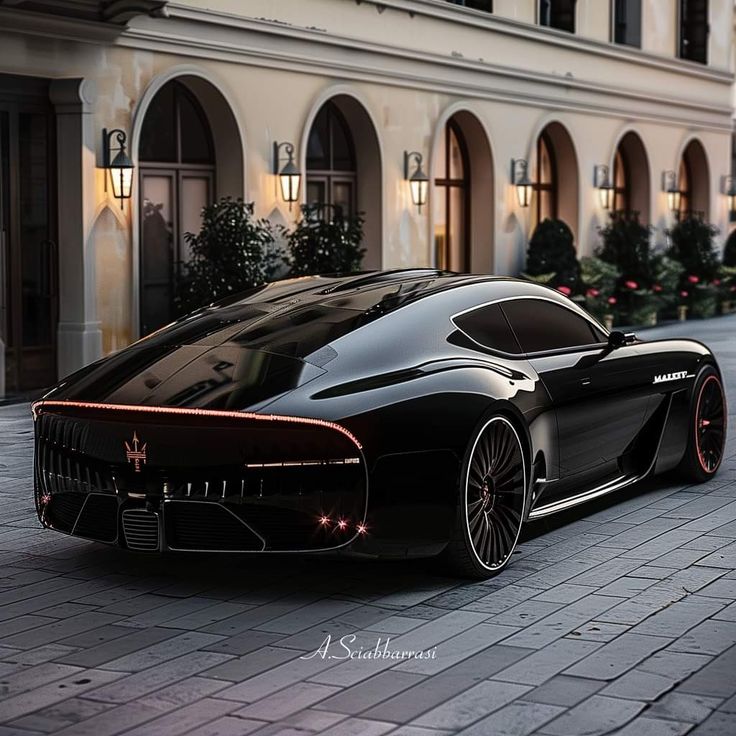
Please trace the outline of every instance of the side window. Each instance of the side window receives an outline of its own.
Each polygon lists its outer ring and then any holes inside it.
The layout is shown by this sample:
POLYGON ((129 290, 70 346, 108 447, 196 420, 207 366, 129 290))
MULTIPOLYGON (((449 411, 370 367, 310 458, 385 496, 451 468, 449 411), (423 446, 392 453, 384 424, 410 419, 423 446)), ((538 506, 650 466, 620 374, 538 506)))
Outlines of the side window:
POLYGON ((519 345, 498 303, 492 304, 477 309, 454 318, 454 322, 458 328, 475 342, 487 348, 504 352, 517 354, 521 352, 519 345))
POLYGON ((602 342, 602 335, 597 335, 592 326, 586 319, 563 307, 548 301, 533 299, 520 299, 503 302, 502 308, 514 331, 523 352, 528 353, 595 344, 602 342))

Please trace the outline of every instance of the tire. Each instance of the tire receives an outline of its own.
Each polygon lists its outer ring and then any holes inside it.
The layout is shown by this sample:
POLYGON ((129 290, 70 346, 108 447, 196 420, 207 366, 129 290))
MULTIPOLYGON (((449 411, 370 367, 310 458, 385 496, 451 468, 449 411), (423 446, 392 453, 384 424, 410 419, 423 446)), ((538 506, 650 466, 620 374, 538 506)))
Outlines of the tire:
POLYGON ((688 479, 700 483, 705 482, 714 476, 722 461, 726 436, 727 414, 725 394, 720 376, 711 365, 704 367, 697 375, 691 399, 688 423, 688 438, 685 452, 677 470, 688 479))
POLYGON ((476 579, 486 579, 495 575, 503 569, 509 561, 518 541, 526 507, 527 472, 524 451, 518 432, 510 420, 503 415, 496 415, 485 421, 469 446, 462 469, 454 529, 448 545, 443 554, 448 565, 455 574, 476 579))

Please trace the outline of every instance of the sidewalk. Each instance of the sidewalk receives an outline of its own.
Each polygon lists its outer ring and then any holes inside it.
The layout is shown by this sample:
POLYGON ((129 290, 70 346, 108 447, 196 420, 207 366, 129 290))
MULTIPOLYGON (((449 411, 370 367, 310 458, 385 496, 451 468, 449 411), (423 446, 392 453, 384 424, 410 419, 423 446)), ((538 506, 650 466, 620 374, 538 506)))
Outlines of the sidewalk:
MULTIPOLYGON (((300 558, 262 559, 225 556, 147 557, 65 537, 39 528, 32 502, 32 425, 27 404, 0 407, 0 735, 149 736, 228 736, 286 734, 440 736, 458 733, 481 736, 544 734, 551 736, 618 733, 628 736, 736 734, 736 431, 732 430, 724 466, 713 481, 699 486, 679 486, 673 478, 657 479, 618 496, 530 526, 511 566, 491 582, 471 583, 435 575, 432 561, 388 563, 300 558), (332 636, 331 655, 345 656, 335 640, 354 633, 351 650, 391 649, 437 649, 435 658, 412 660, 304 658, 332 636)), ((718 355, 731 399, 731 428, 736 404, 736 315, 702 322, 689 322, 644 330, 642 337, 688 335, 708 343, 718 355)))

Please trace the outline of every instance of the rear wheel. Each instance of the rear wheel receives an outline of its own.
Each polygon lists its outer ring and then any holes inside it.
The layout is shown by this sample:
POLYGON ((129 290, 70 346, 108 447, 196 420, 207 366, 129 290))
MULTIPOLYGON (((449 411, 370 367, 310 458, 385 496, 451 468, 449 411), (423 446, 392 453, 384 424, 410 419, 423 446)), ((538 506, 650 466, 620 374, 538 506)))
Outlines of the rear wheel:
POLYGON ((487 578, 496 574, 507 564, 518 541, 525 509, 527 480, 523 448, 517 430, 505 416, 494 416, 485 422, 469 447, 463 470, 454 531, 444 555, 455 572, 468 577, 487 578))
POLYGON ((695 482, 704 482, 713 477, 721 463, 725 443, 727 418, 725 396, 720 376, 712 366, 705 366, 697 376, 691 403, 688 434, 688 441, 685 453, 678 469, 695 482))

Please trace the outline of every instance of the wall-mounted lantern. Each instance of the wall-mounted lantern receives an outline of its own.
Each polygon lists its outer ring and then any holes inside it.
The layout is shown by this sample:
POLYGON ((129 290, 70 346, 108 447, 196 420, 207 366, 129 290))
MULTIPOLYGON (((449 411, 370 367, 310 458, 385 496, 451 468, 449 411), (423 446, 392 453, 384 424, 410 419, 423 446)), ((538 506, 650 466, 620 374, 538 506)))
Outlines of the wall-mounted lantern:
POLYGON ((410 191, 413 204, 421 211, 422 206, 426 205, 428 197, 429 179, 422 169, 423 155, 416 151, 409 152, 405 150, 404 155, 404 177, 409 183, 410 191), (412 160, 415 162, 415 170, 410 174, 409 170, 412 160))
POLYGON ((294 202, 298 201, 301 178, 301 173, 294 161, 294 147, 292 143, 288 142, 274 142, 273 147, 273 173, 279 177, 281 192, 283 200, 289 204, 289 210, 294 202), (281 153, 281 148, 285 149, 287 158, 283 166, 280 166, 282 160, 281 153))
POLYGON ((723 192, 727 198, 729 216, 732 217, 736 214, 736 177, 730 175, 723 178, 723 192))
POLYGON ((679 213, 681 197, 681 193, 678 187, 678 182, 676 173, 672 170, 667 170, 663 172, 663 189, 667 195, 668 207, 673 214, 679 213))
POLYGON ((122 129, 114 129, 110 131, 103 129, 103 166, 109 173, 114 197, 120 200, 121 210, 125 199, 131 198, 134 166, 132 161, 126 152, 127 135, 122 129), (113 151, 117 151, 116 156, 112 157, 113 151))
POLYGON ((518 201, 521 207, 526 207, 530 206, 532 196, 533 186, 528 175, 528 161, 524 159, 512 159, 511 164, 511 180, 516 189, 518 201))
POLYGON ((615 190, 610 179, 610 170, 608 165, 603 164, 594 166, 594 186, 598 189, 600 201, 603 209, 609 210, 613 208, 615 195, 615 190))

